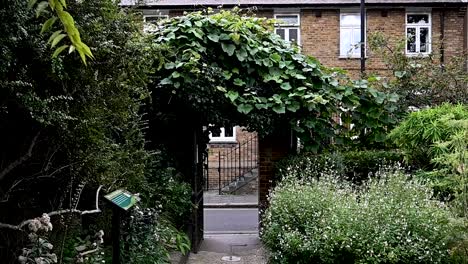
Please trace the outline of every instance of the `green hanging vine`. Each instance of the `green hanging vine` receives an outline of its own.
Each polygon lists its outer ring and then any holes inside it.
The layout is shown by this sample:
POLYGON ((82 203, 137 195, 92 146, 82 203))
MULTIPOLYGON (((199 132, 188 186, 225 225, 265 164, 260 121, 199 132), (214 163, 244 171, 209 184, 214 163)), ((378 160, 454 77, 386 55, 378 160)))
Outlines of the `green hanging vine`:
MULTIPOLYGON (((208 105, 218 104, 225 108, 226 103, 235 106, 238 112, 245 115, 247 126, 261 133, 270 131, 273 126, 287 121, 311 150, 317 151, 332 138, 337 138, 339 143, 349 139, 351 135, 361 134, 360 139, 383 141, 386 127, 393 122, 392 113, 397 96, 383 93, 369 87, 369 81, 363 80, 354 82, 342 77, 340 73, 323 67, 315 58, 301 54, 299 48, 284 41, 273 32, 274 21, 243 15, 237 10, 214 13, 210 10, 204 12, 196 12, 168 20, 159 25, 159 29, 155 34, 154 42, 160 49, 163 61, 159 63, 158 77, 154 91, 170 90, 173 95, 188 101, 199 111, 209 111, 208 105), (337 122, 338 115, 342 117, 342 122, 337 122), (364 136, 363 128, 368 128, 364 136), (353 122, 353 129, 348 129, 353 122)), ((211 110, 217 109, 215 105, 211 110)))

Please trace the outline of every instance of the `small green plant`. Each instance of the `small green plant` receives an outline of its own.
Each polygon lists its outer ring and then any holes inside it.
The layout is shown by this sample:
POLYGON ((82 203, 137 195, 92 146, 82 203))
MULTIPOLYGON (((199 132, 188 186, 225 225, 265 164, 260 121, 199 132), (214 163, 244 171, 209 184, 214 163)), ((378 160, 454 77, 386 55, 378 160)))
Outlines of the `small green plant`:
POLYGON ((378 179, 371 179, 358 188, 344 181, 340 181, 335 175, 324 175, 318 180, 314 179, 305 181, 292 178, 284 180, 270 195, 270 207, 266 210, 261 235, 263 243, 271 251, 272 263, 447 263, 450 256, 450 242, 455 238, 454 234, 460 230, 460 223, 453 221, 453 214, 444 203, 432 199, 432 192, 430 188, 409 178, 398 170, 378 172, 378 179))
POLYGON ((176 229, 170 222, 160 218, 160 211, 154 208, 143 208, 137 207, 132 212, 129 220, 125 224, 124 232, 123 236, 124 240, 123 247, 123 258, 126 263, 152 264, 157 263, 170 263, 170 251, 179 251, 185 255, 190 249, 190 242, 187 236, 176 229))

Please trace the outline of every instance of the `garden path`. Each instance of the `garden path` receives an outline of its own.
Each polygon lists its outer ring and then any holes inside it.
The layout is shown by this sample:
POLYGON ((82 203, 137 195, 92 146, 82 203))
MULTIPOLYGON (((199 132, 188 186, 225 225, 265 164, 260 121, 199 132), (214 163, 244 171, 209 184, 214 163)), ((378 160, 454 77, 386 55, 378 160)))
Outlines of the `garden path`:
POLYGON ((187 263, 190 264, 224 264, 228 263, 251 264, 266 264, 267 260, 265 252, 262 247, 259 239, 258 234, 217 234, 215 235, 206 235, 201 245, 200 250, 197 254, 191 253, 187 263), (230 255, 230 244, 238 244, 236 245, 244 244, 244 247, 234 247, 234 256, 240 257, 240 261, 235 262, 223 261, 222 258, 230 255))

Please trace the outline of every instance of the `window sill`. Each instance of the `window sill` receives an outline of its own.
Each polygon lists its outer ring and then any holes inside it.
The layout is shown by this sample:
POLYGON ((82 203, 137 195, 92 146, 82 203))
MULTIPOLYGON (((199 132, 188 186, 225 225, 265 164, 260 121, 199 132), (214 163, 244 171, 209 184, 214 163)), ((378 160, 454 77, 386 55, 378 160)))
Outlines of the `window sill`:
POLYGON ((415 58, 422 57, 420 58, 425 58, 430 56, 432 54, 430 53, 407 53, 405 55, 408 57, 415 58))
POLYGON ((239 143, 235 140, 213 140, 209 141, 209 144, 235 144, 239 143))
MULTIPOLYGON (((347 60, 345 59, 354 60, 360 60, 361 58, 360 56, 356 57, 357 56, 339 56, 338 58, 341 60, 347 60)), ((369 57, 365 56, 364 58, 366 59, 369 57)))

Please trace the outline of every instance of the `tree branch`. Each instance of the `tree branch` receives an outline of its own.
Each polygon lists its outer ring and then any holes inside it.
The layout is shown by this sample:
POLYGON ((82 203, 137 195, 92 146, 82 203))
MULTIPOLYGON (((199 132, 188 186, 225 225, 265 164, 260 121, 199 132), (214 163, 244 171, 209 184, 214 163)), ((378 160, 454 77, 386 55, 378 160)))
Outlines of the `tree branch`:
POLYGON ((32 140, 28 150, 27 153, 22 156, 10 164, 4 169, 0 172, 0 181, 10 172, 15 168, 20 165, 27 160, 32 156, 32 152, 40 133, 39 131, 34 137, 32 140))
MULTIPOLYGON (((83 211, 75 209, 67 209, 55 211, 47 213, 49 217, 57 215, 76 213, 81 215, 97 213, 100 213, 101 211, 99 208, 99 193, 103 186, 102 185, 97 189, 96 194, 96 198, 95 209, 91 210, 87 210, 83 211)), ((29 219, 24 221, 17 225, 6 224, 4 223, 0 223, 0 228, 4 228, 16 230, 20 231, 21 230, 35 219, 29 219)))

